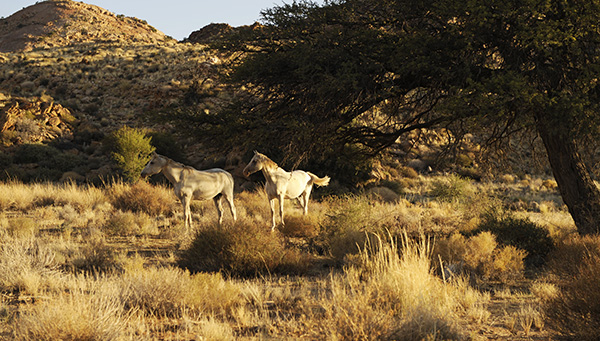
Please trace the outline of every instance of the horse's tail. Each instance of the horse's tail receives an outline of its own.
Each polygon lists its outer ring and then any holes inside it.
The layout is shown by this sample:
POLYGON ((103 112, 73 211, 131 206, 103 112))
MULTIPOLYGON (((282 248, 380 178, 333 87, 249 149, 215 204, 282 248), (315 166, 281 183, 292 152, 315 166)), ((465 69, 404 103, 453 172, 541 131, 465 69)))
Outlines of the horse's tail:
POLYGON ((330 181, 330 177, 328 176, 326 176, 322 178, 320 178, 314 174, 310 172, 307 172, 311 178, 312 182, 317 185, 320 186, 326 186, 328 185, 330 181))

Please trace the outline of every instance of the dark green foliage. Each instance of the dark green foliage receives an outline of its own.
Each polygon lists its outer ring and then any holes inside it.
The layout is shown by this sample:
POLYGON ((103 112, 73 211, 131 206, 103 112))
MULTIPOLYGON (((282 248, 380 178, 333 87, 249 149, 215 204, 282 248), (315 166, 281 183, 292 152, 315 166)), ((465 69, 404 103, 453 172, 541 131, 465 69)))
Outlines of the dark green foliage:
POLYGON ((156 149, 157 153, 168 157, 179 162, 185 162, 185 156, 182 148, 182 144, 178 142, 173 134, 160 132, 152 132, 147 135, 151 138, 152 144, 156 149))
POLYGON ((69 152, 64 152, 54 147, 40 144, 25 144, 17 147, 12 158, 14 163, 22 165, 31 164, 35 167, 21 167, 13 166, 5 168, 5 173, 10 177, 16 178, 25 181, 43 180, 52 181, 59 180, 63 173, 69 171, 81 171, 85 169, 87 160, 84 156, 79 155, 69 152))
POLYGON ((43 160, 48 160, 53 158, 60 152, 55 148, 44 145, 38 144, 23 144, 16 149, 14 156, 14 161, 21 164, 32 163, 37 163, 43 160))
POLYGON ((503 216, 499 213, 486 213, 481 224, 474 230, 469 232, 469 235, 475 235, 487 230, 496 236, 496 241, 502 246, 511 245, 527 252, 525 260, 526 265, 531 266, 540 266, 545 263, 548 255, 554 248, 554 243, 547 230, 526 218, 519 218, 509 215, 503 216))
POLYGON ((198 232, 189 248, 182 253, 178 261, 178 265, 193 272, 206 271, 218 271, 235 276, 253 276, 261 274, 288 273, 292 272, 296 274, 301 273, 309 264, 309 259, 294 249, 287 249, 282 238, 278 233, 274 233, 266 226, 260 226, 254 223, 243 224, 239 222, 234 226, 225 228, 218 226, 209 227, 198 232))
POLYGON ((0 169, 6 169, 13 164, 14 160, 13 161, 13 156, 9 153, 3 152, 5 151, 0 151, 0 169))

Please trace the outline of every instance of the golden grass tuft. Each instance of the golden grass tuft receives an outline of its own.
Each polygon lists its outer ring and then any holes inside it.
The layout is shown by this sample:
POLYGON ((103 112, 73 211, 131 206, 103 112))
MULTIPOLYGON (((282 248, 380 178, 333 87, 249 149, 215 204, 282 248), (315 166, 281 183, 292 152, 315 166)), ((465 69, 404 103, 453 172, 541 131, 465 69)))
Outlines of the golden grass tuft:
POLYGON ((165 215, 171 215, 177 204, 176 198, 172 190, 163 186, 154 186, 144 181, 139 180, 135 184, 130 185, 120 182, 112 184, 109 190, 111 203, 116 209, 127 210, 134 212, 142 212, 152 216, 165 215))
POLYGON ((68 294, 62 293, 48 299, 41 299, 20 314, 15 321, 15 335, 18 340, 113 340, 123 336, 125 329, 128 314, 123 310, 123 304, 114 293, 115 287, 104 281, 92 282, 93 286, 87 285, 83 288, 72 289, 68 294))
POLYGON ((140 269, 126 272, 119 282, 121 287, 121 298, 127 309, 139 310, 149 315, 155 316, 180 318, 188 313, 207 316, 219 316, 223 317, 229 315, 235 307, 241 305, 243 301, 240 287, 232 282, 225 281, 220 274, 208 274, 202 273, 191 275, 186 271, 180 269, 167 267, 163 268, 140 269))
POLYGON ((5 243, 0 246, 0 290, 5 291, 16 291, 31 295, 37 295, 44 290, 54 286, 55 281, 55 277, 60 276, 54 258, 54 251, 45 243, 32 238, 16 239, 5 237, 5 243))
POLYGON ((346 268, 343 275, 331 277, 332 296, 324 304, 326 323, 333 326, 329 337, 341 339, 363 339, 386 338, 411 340, 416 339, 461 339, 465 337, 456 325, 456 316, 465 311, 473 311, 473 307, 485 297, 467 289, 464 281, 459 284, 444 283, 440 278, 434 276, 431 266, 431 243, 423 237, 415 241, 408 238, 406 233, 402 238, 400 247, 392 241, 384 242, 379 237, 377 245, 366 247, 360 253, 359 267, 346 268))
POLYGON ((580 340, 596 340, 600 326, 600 319, 597 313, 600 308, 600 236, 588 236, 574 238, 566 241, 558 246, 549 264, 550 271, 555 276, 562 279, 559 283, 559 292, 554 299, 549 300, 546 304, 546 308, 549 319, 549 324, 573 338, 580 340))

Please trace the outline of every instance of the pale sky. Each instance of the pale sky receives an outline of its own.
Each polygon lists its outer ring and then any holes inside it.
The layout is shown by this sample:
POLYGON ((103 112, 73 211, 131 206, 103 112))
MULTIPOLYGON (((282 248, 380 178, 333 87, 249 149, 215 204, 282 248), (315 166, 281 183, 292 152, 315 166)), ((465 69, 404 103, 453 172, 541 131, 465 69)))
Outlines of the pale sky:
MULTIPOLYGON (((233 26, 249 25, 259 20, 261 10, 269 8, 286 3, 291 4, 293 0, 175 0, 85 0, 83 2, 101 7, 114 13, 145 20, 157 29, 178 40, 186 38, 193 32, 211 23, 227 23, 233 26)), ((36 3, 36 0, 0 0, 0 16, 5 18, 22 9, 36 3)), ((323 0, 315 1, 322 4, 323 0)))

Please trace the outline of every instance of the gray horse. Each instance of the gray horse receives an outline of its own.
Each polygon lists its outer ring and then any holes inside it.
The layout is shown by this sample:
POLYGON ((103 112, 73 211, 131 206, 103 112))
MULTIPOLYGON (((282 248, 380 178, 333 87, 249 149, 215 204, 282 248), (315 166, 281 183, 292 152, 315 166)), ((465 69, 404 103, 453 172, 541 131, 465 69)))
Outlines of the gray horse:
POLYGON ((228 204, 234 221, 236 221, 236 210, 233 201, 233 193, 234 183, 232 175, 223 169, 215 168, 201 171, 174 161, 164 156, 154 153, 152 158, 141 172, 142 176, 154 175, 162 172, 165 177, 173 184, 175 194, 183 205, 185 225, 189 230, 192 226, 192 218, 190 204, 192 199, 201 199, 199 200, 213 199, 218 211, 219 224, 222 224, 223 216, 222 197, 224 197, 228 204))

